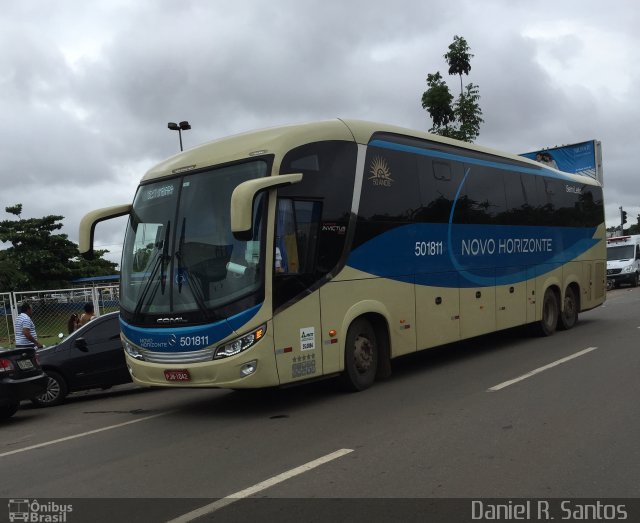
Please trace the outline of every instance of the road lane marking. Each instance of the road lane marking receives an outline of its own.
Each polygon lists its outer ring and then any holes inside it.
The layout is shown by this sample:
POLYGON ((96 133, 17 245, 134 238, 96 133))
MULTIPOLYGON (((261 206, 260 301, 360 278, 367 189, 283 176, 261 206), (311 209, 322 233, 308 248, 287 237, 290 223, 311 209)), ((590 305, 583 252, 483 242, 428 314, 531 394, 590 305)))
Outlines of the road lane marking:
POLYGON ((163 416, 169 414, 174 411, 170 411, 161 413, 137 419, 122 423, 101 428, 81 433, 34 445, 2 453, 0 453, 0 458, 40 448, 71 440, 118 428, 163 416))
POLYGON ((353 449, 341 449, 290 470, 284 472, 248 488, 237 492, 219 500, 171 520, 167 523, 187 523, 203 516, 208 515, 235 502, 248 497, 284 481, 324 464, 353 452, 353 449))
POLYGON ((521 376, 489 388, 488 391, 497 391, 528 378, 539 373, 578 357, 597 349, 597 347, 590 347, 571 355, 553 362, 547 365, 538 368, 521 376))

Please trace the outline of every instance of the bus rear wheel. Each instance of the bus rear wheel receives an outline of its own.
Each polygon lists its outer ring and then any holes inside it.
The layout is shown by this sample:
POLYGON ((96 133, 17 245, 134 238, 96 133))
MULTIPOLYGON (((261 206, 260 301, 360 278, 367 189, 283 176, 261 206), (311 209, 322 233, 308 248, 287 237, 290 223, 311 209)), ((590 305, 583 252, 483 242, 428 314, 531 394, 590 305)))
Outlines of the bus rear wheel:
POLYGON ((379 354, 378 342, 375 331, 371 323, 364 318, 358 318, 350 326, 347 333, 345 349, 345 367, 342 377, 343 384, 348 390, 355 391, 360 391, 369 388, 373 383, 375 379, 377 370, 379 354))
POLYGON ((568 287, 565 292, 564 305, 559 317, 561 329, 566 330, 570 329, 575 326, 578 320, 578 302, 575 291, 570 287, 568 287))
POLYGON ((551 289, 547 289, 544 295, 542 310, 542 317, 537 326, 538 335, 547 336, 551 336, 556 330, 558 324, 559 314, 559 305, 556 293, 551 289))

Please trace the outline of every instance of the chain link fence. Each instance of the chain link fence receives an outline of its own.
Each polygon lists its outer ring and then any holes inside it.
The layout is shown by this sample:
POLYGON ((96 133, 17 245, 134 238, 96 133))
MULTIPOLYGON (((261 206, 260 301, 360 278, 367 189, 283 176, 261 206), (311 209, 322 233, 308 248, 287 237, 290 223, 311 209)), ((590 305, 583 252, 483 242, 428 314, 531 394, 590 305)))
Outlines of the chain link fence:
POLYGON ((14 329, 13 324, 13 308, 12 295, 9 293, 0 293, 0 347, 8 347, 13 343, 14 339, 13 333, 14 329))
POLYGON ((56 343, 60 333, 65 335, 69 334, 69 321, 75 313, 79 317, 83 312, 86 304, 92 303, 96 316, 119 310, 119 287, 115 285, 106 285, 93 287, 5 293, 0 293, 0 347, 8 348, 15 346, 14 322, 21 304, 28 301, 33 307, 32 319, 35 325, 39 341, 46 346, 56 343))

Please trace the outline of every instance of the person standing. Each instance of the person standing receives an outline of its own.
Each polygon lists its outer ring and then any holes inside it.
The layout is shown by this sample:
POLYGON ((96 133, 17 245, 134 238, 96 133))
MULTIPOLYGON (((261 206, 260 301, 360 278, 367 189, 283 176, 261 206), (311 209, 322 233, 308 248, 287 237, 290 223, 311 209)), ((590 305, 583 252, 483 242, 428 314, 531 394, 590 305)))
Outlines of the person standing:
POLYGON ((41 348, 44 346, 38 341, 34 322, 31 319, 33 312, 31 304, 24 302, 20 307, 20 313, 15 322, 15 336, 16 348, 34 347, 41 348))

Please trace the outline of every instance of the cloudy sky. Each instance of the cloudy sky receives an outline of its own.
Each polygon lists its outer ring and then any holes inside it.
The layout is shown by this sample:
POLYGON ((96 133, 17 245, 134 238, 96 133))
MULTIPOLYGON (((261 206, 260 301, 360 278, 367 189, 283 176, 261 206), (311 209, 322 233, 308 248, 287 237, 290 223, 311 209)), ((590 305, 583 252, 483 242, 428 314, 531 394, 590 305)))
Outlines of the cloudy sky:
MULTIPOLYGON (((484 120, 477 143, 515 153, 594 139, 602 141, 607 225, 619 224, 619 205, 628 211, 630 225, 640 212, 640 185, 635 157, 639 144, 640 105, 636 91, 640 81, 640 10, 635 0, 594 1, 452 0, 270 0, 24 0, 3 3, 0 19, 0 111, 3 123, 0 132, 0 219, 11 218, 3 208, 22 202, 24 218, 62 214, 65 234, 77 242, 79 219, 91 209, 131 202, 137 183, 148 168, 179 150, 178 134, 167 129, 167 122, 188 120, 194 128, 182 134, 185 148, 249 129, 338 117, 368 119, 427 131, 432 123, 420 104, 427 74, 440 70, 457 96, 458 77, 448 77, 444 55, 455 34, 465 37, 474 55, 469 81, 479 85, 484 120)), ((95 242, 113 251, 109 258, 119 259, 125 219, 99 225, 95 242)))

